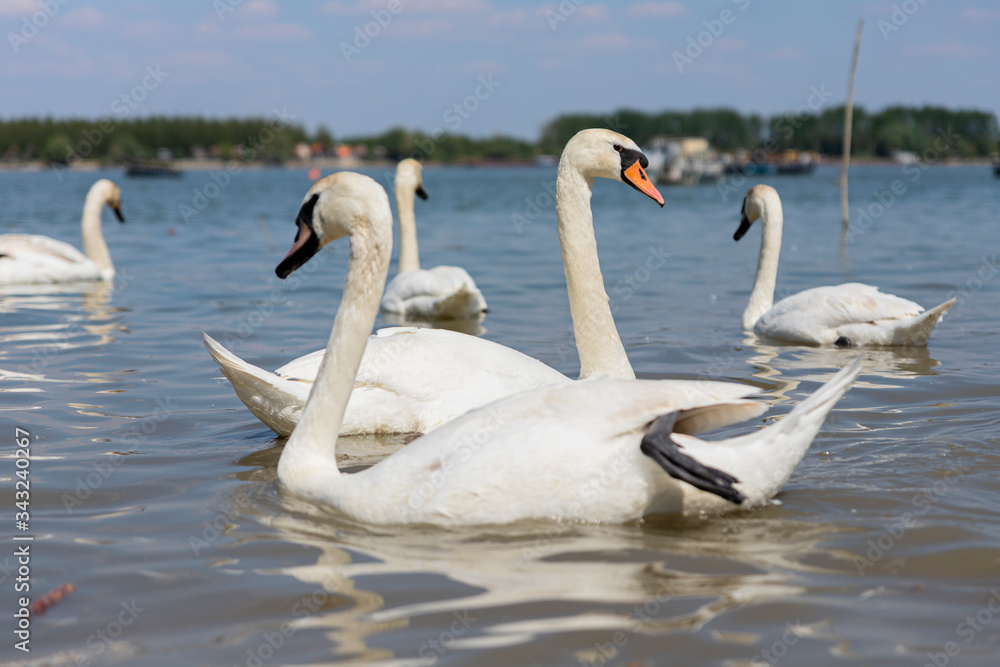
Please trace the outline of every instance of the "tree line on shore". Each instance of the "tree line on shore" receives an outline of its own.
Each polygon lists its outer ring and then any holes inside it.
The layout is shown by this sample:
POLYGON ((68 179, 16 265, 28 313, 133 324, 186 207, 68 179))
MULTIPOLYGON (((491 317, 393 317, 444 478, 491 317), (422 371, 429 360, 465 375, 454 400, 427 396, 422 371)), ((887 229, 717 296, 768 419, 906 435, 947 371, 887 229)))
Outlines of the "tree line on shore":
MULTIPOLYGON (((337 140, 323 125, 310 134, 303 126, 275 117, 213 119, 157 116, 129 119, 73 119, 31 118, 0 120, 0 159, 7 162, 38 160, 52 164, 67 164, 82 159, 119 164, 168 156, 283 163, 294 158, 350 155, 364 160, 379 159, 396 160, 406 157, 449 163, 490 160, 495 161, 530 160, 540 154, 558 155, 570 136, 587 127, 605 127, 627 134, 641 146, 655 136, 702 136, 719 150, 813 151, 836 157, 842 150, 843 106, 819 111, 807 110, 766 118, 757 114, 744 115, 727 108, 651 113, 625 109, 609 114, 563 114, 544 125, 537 143, 503 135, 481 138, 439 132, 429 133, 397 127, 375 136, 347 137, 337 140)), ((953 110, 934 106, 914 107, 893 106, 872 114, 860 107, 854 108, 852 154, 859 156, 887 156, 898 150, 943 157, 982 158, 996 153, 1000 133, 994 113, 976 110, 953 110)))

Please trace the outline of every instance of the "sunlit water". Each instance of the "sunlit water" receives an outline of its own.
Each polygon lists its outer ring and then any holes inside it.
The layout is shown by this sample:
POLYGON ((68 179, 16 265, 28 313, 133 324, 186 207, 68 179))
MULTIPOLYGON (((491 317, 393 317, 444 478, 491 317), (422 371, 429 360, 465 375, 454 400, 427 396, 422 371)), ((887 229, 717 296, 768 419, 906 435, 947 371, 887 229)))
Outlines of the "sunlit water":
MULTIPOLYGON (((0 550, 1 656, 31 664, 318 664, 347 661, 387 664, 853 664, 858 665, 995 664, 1000 653, 1000 445, 998 382, 1000 184, 987 168, 866 168, 852 171, 852 211, 866 228, 842 249, 835 171, 769 179, 783 196, 786 222, 778 291, 788 293, 818 285, 860 280, 931 307, 957 294, 959 302, 935 331, 927 349, 868 352, 864 374, 836 408, 775 505, 760 511, 706 519, 656 520, 621 526, 532 524, 451 531, 354 525, 283 492, 274 480, 282 443, 241 405, 201 345, 203 329, 266 369, 324 345, 339 298, 347 252, 343 244, 304 267, 298 282, 281 283, 272 273, 294 236, 294 217, 309 182, 303 170, 244 171, 217 189, 208 173, 189 172, 179 179, 129 180, 109 171, 124 189, 125 226, 105 214, 105 234, 120 274, 115 286, 5 291, 0 298, 0 407, 5 417, 0 462, 3 535, 24 534, 14 529, 15 426, 31 432, 31 596, 71 583, 76 590, 31 623, 31 654, 14 650, 15 542, 0 550), (884 209, 875 194, 896 181, 906 190, 884 209)), ((598 182, 593 200, 603 271, 623 339, 639 376, 725 379, 759 385, 773 407, 762 422, 782 415, 858 352, 769 346, 742 335, 739 325, 756 265, 759 226, 734 244, 742 194, 754 181, 664 191, 664 210, 621 183, 598 182)), ((460 263, 473 274, 490 303, 483 334, 575 375, 577 367, 550 193, 555 169, 426 169, 427 202, 416 202, 423 265, 460 263)), ((0 173, 0 232, 28 230, 79 243, 79 211, 94 174, 0 173)), ((357 470, 403 444, 393 439, 342 442, 342 465, 357 470)), ((760 427, 759 423, 726 429, 719 437, 760 427)))

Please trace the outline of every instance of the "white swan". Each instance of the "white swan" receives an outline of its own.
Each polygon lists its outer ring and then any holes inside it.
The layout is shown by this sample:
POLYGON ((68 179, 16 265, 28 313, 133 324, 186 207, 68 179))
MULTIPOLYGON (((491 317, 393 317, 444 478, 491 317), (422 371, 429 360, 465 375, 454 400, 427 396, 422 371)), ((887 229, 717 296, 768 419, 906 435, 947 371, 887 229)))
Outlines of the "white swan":
MULTIPOLYGON (((518 391, 571 380, 545 364, 503 345, 452 331, 409 328, 382 329, 370 337, 341 429, 341 434, 426 432, 468 410, 518 391)), ((560 159, 556 189, 557 222, 577 346, 581 361, 581 379, 601 375, 630 379, 635 377, 614 323, 599 264, 590 201, 594 177, 625 181, 663 206, 663 200, 642 169, 647 159, 630 139, 605 129, 582 130, 567 144, 560 159)), ((325 351, 321 350, 295 360, 271 373, 247 363, 205 334, 205 344, 240 398, 253 414, 280 435, 290 435, 298 421, 325 351)), ((330 184, 325 180, 317 182, 306 196, 299 219, 308 220, 318 194, 330 184)))
POLYGON ((924 346, 936 324, 955 302, 954 298, 926 312, 919 304, 896 296, 882 293, 875 287, 856 282, 810 289, 784 299, 772 306, 781 242, 783 217, 781 201, 775 189, 766 185, 757 185, 749 190, 744 199, 740 225, 733 238, 738 242, 758 217, 762 220, 762 235, 757 272, 749 303, 743 315, 743 329, 765 337, 801 344, 832 344, 842 347, 870 345, 903 345, 924 346))
POLYGON ((650 514, 724 511, 738 504, 759 505, 775 494, 789 478, 830 409, 859 372, 858 359, 777 424, 745 436, 709 443, 690 434, 758 416, 767 406, 744 398, 756 389, 726 382, 648 381, 596 378, 517 393, 461 415, 365 470, 348 476, 338 470, 335 454, 337 436, 377 312, 391 253, 391 213, 384 190, 369 177, 343 171, 328 178, 324 189, 311 195, 307 211, 297 219, 297 239, 277 270, 287 276, 329 241, 350 236, 350 257, 344 291, 321 366, 300 421, 281 452, 277 479, 292 493, 330 505, 353 519, 376 524, 431 524, 446 526, 506 523, 526 519, 621 522, 650 514))
POLYGON ((416 159, 406 158, 396 166, 395 191, 400 238, 397 276, 386 287, 380 306, 382 312, 409 318, 446 319, 477 319, 488 310, 486 301, 472 278, 465 269, 455 266, 438 266, 432 269, 420 269, 414 209, 414 194, 426 200, 427 195, 423 187, 421 165, 416 159))
POLYGON ((19 284, 40 284, 99 280, 108 281, 114 279, 115 271, 101 228, 101 212, 103 205, 107 204, 120 221, 125 222, 120 210, 121 191, 115 183, 107 179, 100 179, 91 187, 85 200, 81 225, 84 253, 67 243, 46 236, 25 234, 9 234, 0 236, 0 285, 19 284))

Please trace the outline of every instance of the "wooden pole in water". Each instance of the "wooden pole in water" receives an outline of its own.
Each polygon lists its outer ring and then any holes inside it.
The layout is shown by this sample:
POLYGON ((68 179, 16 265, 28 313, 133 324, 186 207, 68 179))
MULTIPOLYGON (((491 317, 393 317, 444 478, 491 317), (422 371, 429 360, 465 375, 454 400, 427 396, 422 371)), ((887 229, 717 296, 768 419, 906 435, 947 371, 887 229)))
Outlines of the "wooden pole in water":
POLYGON ((861 37, 864 21, 863 17, 858 23, 856 31, 845 110, 842 157, 842 164, 840 176, 841 198, 841 208, 844 240, 846 240, 849 229, 848 190, 848 170, 850 159, 852 128, 854 83, 861 37))

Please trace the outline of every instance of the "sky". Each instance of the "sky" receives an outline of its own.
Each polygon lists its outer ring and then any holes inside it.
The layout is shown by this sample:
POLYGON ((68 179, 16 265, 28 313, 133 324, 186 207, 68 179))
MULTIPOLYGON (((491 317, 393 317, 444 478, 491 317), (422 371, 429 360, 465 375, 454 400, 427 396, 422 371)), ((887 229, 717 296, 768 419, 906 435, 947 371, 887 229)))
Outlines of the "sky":
POLYGON ((0 117, 138 117, 150 115, 269 116, 280 113, 312 130, 323 124, 338 137, 381 132, 393 126, 485 136, 500 133, 535 140, 546 121, 566 112, 608 113, 624 107, 650 112, 722 106, 769 115, 835 106, 844 103, 854 31, 859 18, 865 19, 854 101, 872 112, 892 104, 935 105, 1000 112, 1000 3, 933 0, 781 1, 777 0, 647 1, 562 0, 548 3, 492 0, 174 0, 166 3, 143 0, 0 0, 0 117))

